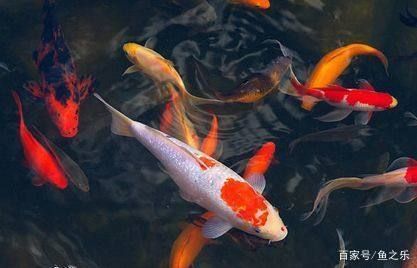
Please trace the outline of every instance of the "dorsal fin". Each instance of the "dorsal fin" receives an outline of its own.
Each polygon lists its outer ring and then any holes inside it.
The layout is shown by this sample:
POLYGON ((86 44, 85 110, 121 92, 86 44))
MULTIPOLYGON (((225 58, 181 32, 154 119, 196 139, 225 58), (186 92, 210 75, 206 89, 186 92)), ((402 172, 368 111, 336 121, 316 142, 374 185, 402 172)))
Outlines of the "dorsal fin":
POLYGON ((404 168, 415 166, 417 166, 417 162, 415 159, 407 157, 400 157, 392 162, 389 166, 386 171, 387 172, 399 169, 404 168))
POLYGON ((358 79, 360 89, 368 90, 371 91, 375 91, 374 87, 366 80, 364 79, 360 79, 359 81, 358 79))

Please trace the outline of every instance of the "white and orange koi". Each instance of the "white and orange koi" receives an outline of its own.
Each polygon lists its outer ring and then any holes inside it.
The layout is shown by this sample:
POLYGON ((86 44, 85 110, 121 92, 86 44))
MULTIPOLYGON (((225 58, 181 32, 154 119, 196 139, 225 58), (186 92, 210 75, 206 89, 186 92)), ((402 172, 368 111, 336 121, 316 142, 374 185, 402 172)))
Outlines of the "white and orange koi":
POLYGON ((347 188, 359 190, 369 190, 378 187, 383 187, 383 189, 376 198, 368 202, 365 206, 367 207, 379 204, 394 198, 398 203, 409 203, 417 197, 417 161, 411 158, 405 157, 401 157, 396 160, 388 167, 386 173, 367 176, 361 179, 356 177, 339 178, 326 182, 319 192, 314 202, 312 210, 304 215, 302 219, 307 219, 314 213, 318 214, 316 224, 320 222, 324 217, 327 207, 329 195, 334 191, 340 189, 347 188))
POLYGON ((355 123, 365 125, 370 121, 373 112, 382 111, 394 108, 398 103, 396 99, 390 94, 382 92, 376 92, 372 85, 364 79, 360 80, 359 89, 345 88, 338 85, 332 85, 321 88, 305 88, 293 75, 291 78, 291 82, 299 96, 310 96, 313 102, 324 101, 330 105, 336 107, 337 109, 325 115, 315 118, 324 122, 334 122, 342 120, 348 116, 354 111, 360 112, 355 118, 355 123))
POLYGON ((180 189, 180 195, 187 201, 195 203, 208 210, 213 212, 216 216, 208 220, 204 225, 202 229, 205 238, 218 238, 233 228, 237 228, 243 231, 273 242, 283 240, 288 232, 279 215, 278 210, 269 203, 262 195, 265 186, 264 177, 258 174, 245 180, 232 170, 216 160, 196 149, 155 129, 130 119, 105 102, 99 95, 95 94, 98 99, 103 102, 112 115, 112 132, 117 135, 134 137, 148 149, 162 164, 168 173, 180 189))

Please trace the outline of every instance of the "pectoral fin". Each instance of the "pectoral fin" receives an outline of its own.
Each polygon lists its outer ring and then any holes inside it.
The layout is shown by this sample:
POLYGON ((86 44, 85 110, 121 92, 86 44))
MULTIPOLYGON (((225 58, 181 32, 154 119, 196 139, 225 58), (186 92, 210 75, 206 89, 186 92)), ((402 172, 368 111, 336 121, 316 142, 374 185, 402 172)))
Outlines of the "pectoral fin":
POLYGON ((346 109, 337 109, 335 110, 322 116, 314 118, 316 119, 323 122, 335 122, 340 121, 344 119, 352 113, 352 110, 346 109))
POLYGON ((47 182, 45 180, 37 176, 34 176, 32 179, 32 183, 33 185, 38 187, 43 185, 47 182))
POLYGON ((403 168, 405 168, 413 166, 417 166, 417 161, 412 158, 406 157, 400 157, 392 162, 388 167, 386 170, 386 172, 387 172, 403 168))
POLYGON ((228 222, 220 218, 215 216, 215 217, 209 219, 204 225, 202 229, 203 236, 207 238, 213 239, 217 238, 221 236, 234 227, 228 222))
POLYGON ((408 203, 414 200, 417 196, 417 188, 415 187, 409 187, 407 188, 397 196, 395 198, 396 201, 400 203, 408 203))
POLYGON ((355 125, 367 125, 369 122, 372 116, 373 112, 359 112, 355 117, 355 125))
POLYGON ((245 178, 250 185, 259 193, 262 194, 264 190, 266 185, 266 181, 264 175, 259 173, 253 173, 255 174, 251 174, 248 178, 245 178))
POLYGON ((128 67, 122 75, 122 76, 133 73, 141 71, 139 70, 140 69, 135 66, 135 65, 131 65, 133 66, 128 67))

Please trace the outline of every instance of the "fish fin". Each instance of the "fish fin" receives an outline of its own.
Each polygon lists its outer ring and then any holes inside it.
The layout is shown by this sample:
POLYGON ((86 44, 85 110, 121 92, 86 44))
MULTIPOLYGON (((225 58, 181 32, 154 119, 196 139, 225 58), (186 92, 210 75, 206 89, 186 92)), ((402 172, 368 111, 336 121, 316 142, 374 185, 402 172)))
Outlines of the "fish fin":
POLYGON ((32 184, 35 186, 39 187, 45 184, 46 182, 45 180, 40 177, 36 175, 36 177, 35 175, 32 179, 32 184))
POLYGON ((188 195, 188 194, 183 191, 181 191, 180 189, 179 194, 181 197, 183 199, 188 202, 194 203, 193 198, 188 195))
POLYGON ((358 125, 367 125, 369 122, 373 114, 373 112, 359 112, 355 117, 355 124, 358 125))
POLYGON ((158 40, 156 37, 151 37, 147 39, 144 45, 144 47, 151 49, 155 48, 156 44, 158 40))
POLYGON ((367 201, 365 205, 361 206, 363 208, 368 208, 372 206, 378 205, 382 203, 392 199, 396 197, 400 194, 405 190, 405 187, 386 187, 380 191, 376 197, 367 201))
POLYGON ((409 112, 405 112, 404 115, 406 118, 410 119, 407 123, 408 126, 417 126, 417 118, 413 113, 409 112))
POLYGON ((388 167, 386 170, 386 172, 387 172, 403 168, 411 167, 414 166, 414 167, 417 166, 417 162, 415 159, 407 157, 400 157, 392 162, 388 167))
POLYGON ((122 76, 126 76, 125 75, 141 71, 139 69, 139 68, 134 65, 133 65, 129 67, 128 67, 122 75, 122 76))
MULTIPOLYGON (((339 252, 342 252, 346 250, 346 247, 345 242, 342 235, 343 235, 342 231, 340 229, 336 229, 337 234, 339 242, 339 252)), ((345 266, 345 262, 347 262, 342 258, 340 258, 339 265, 335 267, 342 268, 346 267, 345 266)))
POLYGON ((79 189, 85 192, 89 192, 89 182, 87 177, 78 164, 74 161, 61 149, 40 132, 36 127, 32 127, 35 134, 39 137, 42 142, 46 147, 54 156, 60 166, 65 173, 68 179, 79 189))
POLYGON ((203 236, 207 238, 214 239, 219 237, 226 233, 231 229, 234 227, 228 222, 216 216, 214 216, 206 221, 202 228, 202 232, 203 236))
POLYGON ((367 80, 363 79, 359 79, 358 82, 359 80, 359 87, 362 89, 371 91, 375 91, 375 89, 367 80))
POLYGON ((290 82, 290 83, 285 84, 285 86, 279 88, 279 91, 283 93, 291 96, 300 97, 304 94, 305 90, 305 89, 304 85, 300 82, 299 81, 291 67, 290 68, 289 72, 290 76, 289 78, 290 82))
POLYGON ((40 98, 44 97, 44 93, 41 86, 38 82, 32 81, 30 81, 24 85, 24 88, 31 93, 34 97, 39 98, 40 98))
POLYGON ((340 121, 344 119, 352 113, 352 110, 346 109, 337 109, 335 110, 322 116, 316 117, 314 118, 316 119, 323 122, 333 122, 340 121))
POLYGON ((85 99, 87 97, 94 91, 94 86, 95 80, 92 76, 89 76, 85 77, 81 77, 81 78, 78 82, 78 86, 80 94, 80 99, 81 101, 85 99))
POLYGON ((200 150, 206 154, 210 156, 213 156, 216 152, 216 151, 218 144, 218 122, 217 118, 214 114, 213 117, 211 124, 211 127, 208 134, 207 135, 204 139, 200 147, 200 150))
POLYGON ((175 65, 172 61, 164 58, 163 59, 166 63, 172 67, 176 66, 175 65))
POLYGON ((107 110, 111 112, 112 118, 111 130, 113 134, 130 137, 134 137, 134 136, 133 132, 132 134, 131 125, 135 122, 114 108, 109 104, 105 101, 102 98, 99 94, 95 93, 94 92, 94 96, 99 100, 106 106, 107 110))
POLYGON ((313 205, 313 209, 309 212, 304 214, 301 218, 301 220, 305 220, 309 218, 313 213, 317 213, 317 218, 315 224, 316 225, 320 223, 324 217, 327 209, 329 195, 334 191, 343 188, 360 189, 364 187, 362 179, 355 177, 349 177, 347 178, 340 178, 336 179, 326 182, 323 186, 319 191, 313 205))
POLYGON ((266 181, 264 175, 259 173, 255 173, 251 174, 246 178, 245 179, 258 193, 262 194, 266 186, 266 181))
POLYGON ((398 195, 395 198, 396 201, 400 203, 408 203, 414 200, 417 196, 417 187, 408 187, 398 195))

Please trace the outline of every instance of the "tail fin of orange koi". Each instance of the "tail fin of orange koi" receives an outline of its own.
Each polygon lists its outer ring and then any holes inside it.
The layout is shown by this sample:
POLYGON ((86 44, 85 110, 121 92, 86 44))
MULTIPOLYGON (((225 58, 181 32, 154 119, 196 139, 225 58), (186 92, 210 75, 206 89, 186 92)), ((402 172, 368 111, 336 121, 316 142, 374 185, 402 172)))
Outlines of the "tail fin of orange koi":
POLYGON ((324 217, 327 208, 329 195, 334 191, 342 188, 361 189, 363 186, 363 181, 361 178, 353 177, 349 177, 347 178, 343 178, 335 179, 325 183, 323 187, 320 190, 315 200, 313 205, 313 209, 309 212, 304 214, 301 219, 304 220, 308 219, 314 212, 318 215, 315 224, 316 225, 320 223, 324 217))
POLYGON ((210 130, 206 137, 203 141, 201 145, 200 150, 210 156, 213 156, 216 152, 217 147, 218 143, 218 120, 217 118, 214 114, 213 117, 210 130))
POLYGON ((134 136, 131 130, 131 125, 135 122, 117 110, 101 98, 100 94, 94 93, 94 96, 104 104, 109 112, 111 113, 112 117, 111 131, 115 134, 118 135, 130 137, 134 137, 134 136))
POLYGON ((24 121, 23 114, 23 110, 21 101, 19 95, 16 93, 18 92, 12 91, 12 95, 17 106, 18 110, 19 118, 20 118, 20 122, 23 123, 24 121))

